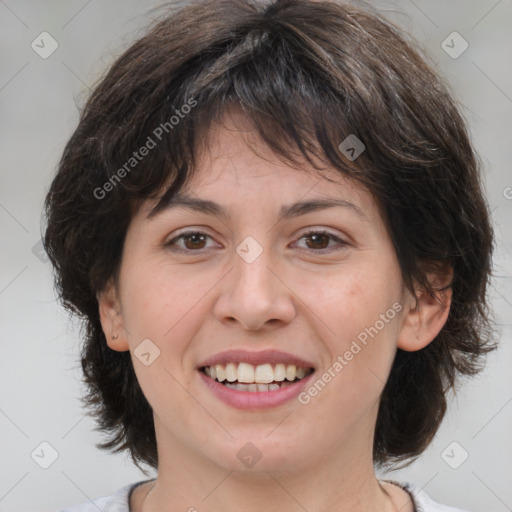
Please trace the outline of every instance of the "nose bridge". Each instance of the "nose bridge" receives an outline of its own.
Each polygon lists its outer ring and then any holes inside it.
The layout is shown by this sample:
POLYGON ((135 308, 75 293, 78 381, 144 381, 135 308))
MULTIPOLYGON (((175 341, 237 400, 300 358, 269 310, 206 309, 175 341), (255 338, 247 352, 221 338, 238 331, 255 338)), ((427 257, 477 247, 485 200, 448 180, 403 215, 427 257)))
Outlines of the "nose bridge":
POLYGON ((242 293, 253 292, 261 295, 260 300, 268 294, 271 295, 275 290, 272 282, 275 278, 268 268, 272 266, 272 252, 268 242, 268 238, 260 244, 253 236, 247 236, 236 248, 235 266, 237 279, 236 284, 242 288, 242 293))
POLYGON ((278 319, 288 323, 295 316, 295 310, 289 290, 275 274, 277 266, 270 245, 270 236, 261 244, 253 237, 249 236, 240 243, 236 248, 233 260, 233 270, 229 282, 217 304, 216 313, 219 320, 228 318, 237 320, 247 329, 258 329, 270 320, 278 319))

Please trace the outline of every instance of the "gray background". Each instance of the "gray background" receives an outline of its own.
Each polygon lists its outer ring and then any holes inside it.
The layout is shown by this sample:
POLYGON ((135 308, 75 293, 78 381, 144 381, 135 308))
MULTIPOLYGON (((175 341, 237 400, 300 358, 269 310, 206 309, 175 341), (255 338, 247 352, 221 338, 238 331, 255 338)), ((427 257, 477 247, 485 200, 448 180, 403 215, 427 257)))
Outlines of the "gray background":
MULTIPOLYGON (((0 363, 0 511, 50 511, 112 493, 125 484, 147 478, 132 464, 127 455, 111 455, 94 447, 102 438, 80 408, 79 327, 55 302, 50 264, 37 257, 37 244, 40 238, 42 204, 63 147, 77 124, 79 106, 99 76, 121 50, 137 37, 149 18, 148 10, 160 2, 83 0, 55 1, 0 0, 0 223, 1 227, 0 278, 0 326, 2 354, 0 363), (53 54, 44 60, 30 46, 43 30, 49 32, 59 45, 53 54), (49 462, 50 450, 39 445, 47 441, 59 456, 46 470, 34 461, 49 462)), ((512 189, 511 156, 512 72, 512 1, 478 0, 398 0, 370 2, 414 35, 451 86, 469 122, 476 147, 484 162, 486 187, 498 238, 495 260, 496 275, 491 291, 502 342, 500 350, 489 357, 487 371, 466 384, 451 402, 451 409, 432 445, 416 463, 406 469, 388 474, 388 478, 415 482, 437 500, 476 512, 512 511, 512 373, 509 369, 511 360, 512 272, 511 249, 512 189), (469 43, 469 48, 455 60, 446 53, 440 43, 455 30, 469 43), (457 469, 451 468, 461 462, 466 451, 470 456, 457 469)))

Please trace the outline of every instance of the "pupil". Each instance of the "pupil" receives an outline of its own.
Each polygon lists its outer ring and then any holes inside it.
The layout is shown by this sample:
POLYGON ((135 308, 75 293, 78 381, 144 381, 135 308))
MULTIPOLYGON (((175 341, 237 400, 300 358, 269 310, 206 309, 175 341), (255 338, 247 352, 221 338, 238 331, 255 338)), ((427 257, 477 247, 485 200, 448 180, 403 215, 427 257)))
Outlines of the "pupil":
MULTIPOLYGON (((313 240, 313 244, 318 244, 318 238, 323 238, 324 242, 326 241, 328 237, 326 235, 322 234, 317 234, 313 235, 310 235, 308 238, 311 240, 313 240), (314 241, 317 240, 317 242, 314 241)), ((325 248, 326 247, 323 243, 321 248, 325 248)))
POLYGON ((188 241, 192 240, 192 244, 186 244, 188 245, 192 245, 192 248, 197 248, 197 244, 199 239, 199 244, 202 242, 204 242, 204 235, 198 234, 200 233, 194 233, 196 234, 191 234, 186 237, 187 242, 188 241))

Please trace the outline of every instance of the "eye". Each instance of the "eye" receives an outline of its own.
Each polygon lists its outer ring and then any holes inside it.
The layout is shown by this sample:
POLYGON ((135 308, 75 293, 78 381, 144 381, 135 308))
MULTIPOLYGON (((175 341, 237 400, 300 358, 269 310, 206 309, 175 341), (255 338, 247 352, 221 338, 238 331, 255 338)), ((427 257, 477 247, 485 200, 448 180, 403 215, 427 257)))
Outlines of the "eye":
POLYGON ((342 247, 333 250, 335 251, 338 250, 349 244, 335 235, 327 231, 323 230, 314 230, 306 233, 301 236, 299 240, 305 239, 311 242, 307 248, 312 250, 314 252, 322 254, 328 252, 333 252, 332 245, 330 250, 328 249, 329 241, 331 240, 337 243, 337 245, 342 247))
MULTIPOLYGON (((163 245, 170 248, 174 251, 183 253, 198 252, 208 247, 205 246, 207 239, 211 238, 208 234, 198 231, 187 231, 170 240, 163 245), (184 246, 179 246, 177 242, 183 242, 184 246)), ((306 249, 310 249, 314 252, 322 254, 328 252, 333 252, 332 246, 329 250, 329 242, 332 241, 341 248, 333 250, 339 250, 348 244, 337 236, 325 230, 312 230, 302 235, 298 240, 306 239, 308 241, 306 249)))
POLYGON ((207 238, 212 238, 205 233, 197 231, 189 231, 183 233, 169 241, 164 244, 166 247, 170 247, 174 251, 183 253, 192 252, 198 252, 198 250, 204 249, 204 245, 207 238), (183 241, 186 246, 183 248, 177 247, 177 241, 183 241))

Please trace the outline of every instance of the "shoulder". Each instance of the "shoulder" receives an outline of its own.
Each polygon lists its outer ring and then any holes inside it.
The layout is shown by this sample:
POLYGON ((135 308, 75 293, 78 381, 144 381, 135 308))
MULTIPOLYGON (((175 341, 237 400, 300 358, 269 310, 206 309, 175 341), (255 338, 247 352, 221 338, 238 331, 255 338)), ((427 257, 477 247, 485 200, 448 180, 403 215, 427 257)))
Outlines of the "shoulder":
POLYGON ((397 483, 412 496, 417 512, 468 512, 460 509, 445 505, 440 504, 431 499, 423 490, 413 484, 406 482, 402 483, 394 482, 397 483))
POLYGON ((119 489, 114 493, 110 495, 101 497, 60 510, 59 512, 98 512, 99 509, 103 512, 130 512, 129 499, 131 490, 147 481, 141 481, 135 483, 129 484, 119 489))

